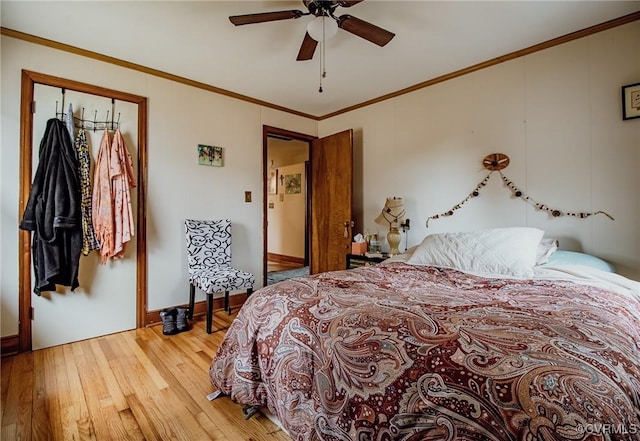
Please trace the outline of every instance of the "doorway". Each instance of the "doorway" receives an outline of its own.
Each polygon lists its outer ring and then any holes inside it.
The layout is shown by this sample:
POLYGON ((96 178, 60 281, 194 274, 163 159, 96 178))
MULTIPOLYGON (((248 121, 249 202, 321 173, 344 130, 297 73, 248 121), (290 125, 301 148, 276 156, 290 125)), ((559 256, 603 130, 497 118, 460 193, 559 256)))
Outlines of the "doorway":
MULTIPOLYGON (((31 188, 34 164, 34 121, 33 104, 37 88, 40 97, 46 101, 49 87, 76 93, 106 98, 113 103, 113 99, 121 104, 116 104, 131 125, 137 126, 134 138, 128 138, 132 145, 137 143, 137 187, 134 204, 136 207, 135 244, 131 244, 130 253, 131 268, 127 268, 131 275, 123 278, 132 279, 132 283, 127 292, 135 292, 128 303, 131 314, 122 322, 114 326, 130 328, 145 326, 148 313, 146 309, 147 297, 146 275, 147 271, 145 214, 146 210, 146 193, 145 189, 147 178, 146 158, 147 124, 147 103, 144 97, 39 73, 22 70, 22 89, 20 117, 21 134, 20 141, 20 204, 19 213, 23 214, 31 188), (123 105, 130 102, 133 107, 123 105)), ((70 318, 68 308, 62 313, 51 313, 52 309, 62 305, 61 301, 72 301, 79 305, 85 300, 97 299, 98 293, 57 296, 52 296, 58 303, 47 305, 48 311, 35 309, 36 304, 32 303, 32 286, 30 233, 21 229, 18 237, 19 253, 19 313, 18 352, 30 351, 33 347, 33 333, 32 324, 34 320, 43 319, 47 315, 55 317, 61 339, 90 338, 86 335, 66 334, 61 333, 60 324, 65 324, 69 328, 78 328, 79 319, 70 318)), ((98 313, 109 316, 105 308, 93 302, 89 313, 84 313, 89 320, 98 313)), ((111 289, 112 276, 108 283, 97 283, 100 272, 88 275, 93 287, 97 289, 98 285, 111 289)), ((91 328, 97 329, 99 333, 112 333, 111 324, 99 329, 93 320, 91 328)), ((43 345, 51 345, 51 341, 37 342, 38 346, 43 345)), ((115 305, 114 301, 107 301, 105 305, 115 305)))
POLYGON ((291 278, 309 274, 309 160, 310 144, 314 137, 271 127, 265 127, 264 139, 265 147, 264 156, 265 174, 267 181, 264 202, 265 236, 265 273, 264 285, 270 285, 291 278))
POLYGON ((346 268, 346 254, 350 252, 352 232, 354 224, 352 217, 353 207, 353 130, 351 129, 320 138, 263 125, 263 229, 264 245, 263 269, 264 279, 263 284, 267 286, 268 260, 270 247, 268 229, 270 203, 276 204, 281 197, 276 187, 284 188, 284 198, 295 193, 289 189, 299 186, 307 189, 303 197, 306 205, 304 226, 305 230, 304 241, 305 252, 304 262, 309 268, 309 275, 346 268), (278 174, 268 157, 268 146, 271 140, 279 138, 290 138, 307 144, 308 160, 305 166, 306 185, 297 182, 296 177, 278 174))
MULTIPOLYGON (((122 258, 102 265, 98 251, 88 251, 79 258, 79 287, 73 291, 58 285, 55 291, 45 291, 37 295, 31 293, 31 306, 33 313, 31 318, 32 350, 40 349, 136 328, 136 298, 131 294, 136 292, 136 267, 137 253, 135 239, 126 243, 122 258)), ((136 177, 138 172, 137 131, 137 104, 123 101, 111 102, 110 98, 39 84, 34 84, 34 100, 37 104, 33 117, 33 139, 39 144, 48 121, 55 117, 60 118, 68 116, 69 108, 63 103, 73 104, 74 130, 73 140, 81 126, 86 140, 87 154, 94 167, 104 132, 113 134, 117 125, 121 125, 125 148, 132 158, 132 166, 136 177), (113 108, 116 112, 113 123, 107 115, 113 108), (94 109, 99 116, 94 117, 94 109)), ((134 221, 137 207, 137 188, 133 186, 130 190, 134 221)), ((39 162, 35 156, 31 167, 34 175, 39 162)))

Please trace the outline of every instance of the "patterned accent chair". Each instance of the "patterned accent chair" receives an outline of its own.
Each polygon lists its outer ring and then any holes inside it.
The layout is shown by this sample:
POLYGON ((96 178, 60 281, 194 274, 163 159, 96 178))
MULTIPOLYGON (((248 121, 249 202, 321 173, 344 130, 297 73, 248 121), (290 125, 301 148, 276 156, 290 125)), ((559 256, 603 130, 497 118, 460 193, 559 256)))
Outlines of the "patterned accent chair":
POLYGON ((231 220, 198 220, 186 219, 185 224, 190 291, 189 304, 189 319, 193 318, 196 286, 206 294, 207 309, 206 316, 206 332, 211 333, 213 313, 213 293, 218 292, 224 292, 224 308, 230 315, 229 292, 236 290, 246 290, 248 296, 252 293, 255 280, 253 274, 231 267, 231 220))

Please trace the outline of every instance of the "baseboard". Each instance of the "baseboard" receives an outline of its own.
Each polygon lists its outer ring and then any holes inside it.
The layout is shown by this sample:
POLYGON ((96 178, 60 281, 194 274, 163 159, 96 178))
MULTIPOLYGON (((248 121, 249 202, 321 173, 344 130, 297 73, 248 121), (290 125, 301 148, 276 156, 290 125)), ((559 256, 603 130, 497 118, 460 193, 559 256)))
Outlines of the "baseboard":
MULTIPOLYGON (((162 323, 160 316, 161 310, 154 310, 152 311, 148 311, 145 316, 145 322, 142 326, 150 326, 162 323)), ((244 303, 246 299, 246 293, 238 293, 229 296, 229 302, 232 309, 237 311, 244 303)), ((202 316, 206 316, 206 301, 195 302, 194 309, 194 317, 202 316)), ((214 311, 221 310, 224 308, 224 297, 214 298, 213 307, 214 311)), ((174 305, 177 306, 189 306, 186 304, 181 305, 174 305)))
POLYGON ((295 264, 304 265, 305 261, 303 257, 299 257, 283 255, 274 253, 267 253, 267 257, 268 261, 279 263, 291 263, 295 264))
POLYGON ((16 335, 7 336, 0 338, 0 350, 2 357, 18 354, 19 350, 19 337, 16 333, 16 335))

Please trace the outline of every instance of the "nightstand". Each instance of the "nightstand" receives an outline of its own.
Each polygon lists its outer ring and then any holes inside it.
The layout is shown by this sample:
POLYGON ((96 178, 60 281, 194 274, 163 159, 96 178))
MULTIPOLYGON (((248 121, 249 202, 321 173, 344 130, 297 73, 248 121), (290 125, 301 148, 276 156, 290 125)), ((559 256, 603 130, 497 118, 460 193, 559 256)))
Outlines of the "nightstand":
POLYGON ((346 254, 346 268, 351 269, 360 267, 365 266, 372 266, 384 261, 390 257, 388 254, 385 254, 381 257, 368 257, 365 255, 350 254, 346 254))

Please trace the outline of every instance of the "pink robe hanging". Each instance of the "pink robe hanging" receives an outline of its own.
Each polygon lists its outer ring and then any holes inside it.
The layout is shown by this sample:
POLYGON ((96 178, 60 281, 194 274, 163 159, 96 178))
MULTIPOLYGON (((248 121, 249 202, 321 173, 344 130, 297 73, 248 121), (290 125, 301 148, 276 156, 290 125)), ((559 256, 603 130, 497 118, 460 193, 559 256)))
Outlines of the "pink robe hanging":
POLYGON ((106 262, 114 247, 114 221, 110 173, 111 137, 109 131, 105 130, 102 137, 95 166, 94 177, 92 216, 96 237, 100 245, 99 251, 102 263, 106 262))
POLYGON ((131 156, 126 147, 122 134, 118 128, 112 139, 107 129, 104 133, 101 142, 95 168, 92 215, 95 232, 100 245, 99 253, 103 264, 110 258, 120 258, 124 256, 125 246, 134 234, 134 225, 130 194, 130 187, 136 186, 131 156))
POLYGON ((112 188, 114 223, 114 238, 113 249, 110 255, 113 258, 120 258, 124 255, 126 243, 129 242, 134 234, 134 224, 133 213, 131 204, 130 187, 136 186, 131 156, 126 147, 124 139, 119 129, 115 132, 111 148, 110 173, 112 188))

